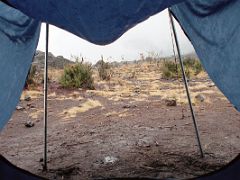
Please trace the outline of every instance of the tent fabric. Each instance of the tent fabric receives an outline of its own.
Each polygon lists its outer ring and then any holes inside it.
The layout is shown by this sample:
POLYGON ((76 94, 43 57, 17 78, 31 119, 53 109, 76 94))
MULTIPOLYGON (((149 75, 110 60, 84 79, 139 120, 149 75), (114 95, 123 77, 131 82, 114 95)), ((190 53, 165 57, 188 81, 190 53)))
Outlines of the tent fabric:
MULTIPOLYGON (((9 119, 18 102, 39 39, 40 25, 39 21, 43 21, 57 26, 93 43, 103 45, 113 42, 129 29, 153 15, 174 4, 184 1, 185 0, 173 0, 169 1, 163 0, 120 0, 116 1, 108 0, 40 0, 8 0, 9 3, 17 9, 15 9, 0 2, 0 70, 0 131, 9 119)), ((172 11, 179 21, 192 43, 203 64, 210 76, 216 84, 235 106, 240 111, 240 73, 238 73, 240 65, 238 49, 240 42, 239 34, 240 22, 237 17, 240 15, 240 1, 234 0, 197 0, 191 1, 189 0, 172 7, 172 11)), ((237 161, 226 169, 213 176, 213 179, 219 179, 239 177, 239 161, 237 161)), ((16 174, 24 178, 35 179, 39 178, 28 174, 23 174, 8 164, 4 163, 1 158, 0 163, 0 174, 7 172, 14 178, 16 174)), ((202 179, 212 179, 206 177, 202 179)))
POLYGON ((236 180, 240 178, 240 153, 236 158, 224 167, 216 171, 202 176, 197 178, 193 178, 196 180, 236 180))
POLYGON ((3 180, 45 180, 45 178, 37 176, 29 172, 19 168, 15 166, 11 163, 5 158, 1 155, 0 156, 0 179, 3 180))
POLYGON ((0 69, 0 83, 1 81, 0 90, 0 131, 10 118, 12 112, 15 108, 19 100, 31 62, 34 55, 37 44, 39 38, 40 26, 39 22, 28 17, 19 11, 4 4, 5 3, 0 2, 0 69))
POLYGON ((179 22, 192 43, 201 61, 210 77, 224 94, 236 108, 239 112, 240 108, 240 55, 239 51, 240 43, 240 22, 239 18, 240 14, 240 1, 236 0, 213 0, 209 1, 205 0, 193 0, 195 1, 188 0, 172 7, 171 10, 179 22))
POLYGON ((111 43, 120 37, 125 32, 137 24, 145 20, 149 17, 159 12, 172 5, 184 1, 182 0, 113 0, 64 0, 8 0, 9 3, 29 16, 44 22, 50 23, 68 31, 82 38, 95 44, 104 45, 111 43))

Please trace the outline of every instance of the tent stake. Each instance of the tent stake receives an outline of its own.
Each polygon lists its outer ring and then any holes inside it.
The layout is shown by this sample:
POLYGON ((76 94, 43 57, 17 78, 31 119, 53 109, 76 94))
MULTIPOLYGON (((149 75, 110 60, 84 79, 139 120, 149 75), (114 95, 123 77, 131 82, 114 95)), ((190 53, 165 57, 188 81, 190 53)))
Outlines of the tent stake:
POLYGON ((189 89, 187 80, 182 59, 180 49, 178 40, 175 25, 173 19, 173 17, 170 10, 168 9, 170 19, 171 27, 172 25, 172 30, 174 35, 174 39, 175 41, 178 54, 179 62, 180 60, 180 65, 184 82, 185 87, 189 104, 192 117, 195 130, 196 134, 196 137, 198 144, 200 152, 202 158, 204 157, 204 153, 203 152, 202 147, 198 130, 197 122, 196 121, 195 114, 193 108, 191 99, 189 89))
POLYGON ((48 86, 48 52, 49 36, 49 24, 46 24, 46 41, 45 58, 44 75, 44 154, 43 161, 44 159, 43 166, 43 171, 47 171, 47 102, 48 86))

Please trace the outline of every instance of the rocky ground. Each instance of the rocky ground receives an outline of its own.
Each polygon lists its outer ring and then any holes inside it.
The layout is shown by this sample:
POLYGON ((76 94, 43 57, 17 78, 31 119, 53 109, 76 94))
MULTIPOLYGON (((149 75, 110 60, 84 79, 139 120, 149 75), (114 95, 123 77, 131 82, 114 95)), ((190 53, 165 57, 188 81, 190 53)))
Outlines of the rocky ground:
POLYGON ((198 176, 216 170, 225 165, 237 156, 240 151, 240 115, 205 75, 194 79, 189 83, 203 148, 205 155, 205 159, 200 157, 188 104, 182 82, 178 80, 162 80, 157 67, 150 64, 132 64, 119 67, 114 69, 113 77, 107 82, 101 81, 95 77, 96 90, 87 91, 80 89, 67 90, 63 89, 55 82, 51 81, 49 89, 48 128, 48 172, 42 172, 43 141, 43 102, 42 87, 33 91, 24 91, 20 102, 9 123, 1 133, 0 144, 0 153, 14 164, 31 172, 52 179, 95 179, 119 177, 189 178, 198 176))

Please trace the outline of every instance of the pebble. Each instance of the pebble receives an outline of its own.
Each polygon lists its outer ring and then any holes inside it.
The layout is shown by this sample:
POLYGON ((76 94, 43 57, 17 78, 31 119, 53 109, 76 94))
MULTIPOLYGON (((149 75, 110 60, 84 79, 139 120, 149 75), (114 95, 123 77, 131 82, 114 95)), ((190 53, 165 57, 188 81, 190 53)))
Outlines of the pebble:
POLYGON ((30 128, 34 126, 36 124, 32 123, 34 122, 28 121, 24 124, 26 126, 24 127, 30 128))
POLYGON ((27 96, 23 99, 26 101, 31 101, 31 97, 29 96, 27 96))
POLYGON ((21 106, 16 106, 16 110, 24 110, 25 108, 21 106))
POLYGON ((116 162, 117 160, 118 162, 118 158, 111 156, 106 156, 104 159, 104 164, 108 164, 111 163, 112 164, 116 162))
POLYGON ((196 95, 195 97, 198 101, 203 102, 205 101, 205 96, 201 94, 196 95))
POLYGON ((134 105, 127 104, 127 105, 122 106, 122 108, 127 109, 132 108, 136 108, 138 106, 134 105))
POLYGON ((177 106, 177 103, 175 99, 166 99, 165 102, 167 106, 177 106))

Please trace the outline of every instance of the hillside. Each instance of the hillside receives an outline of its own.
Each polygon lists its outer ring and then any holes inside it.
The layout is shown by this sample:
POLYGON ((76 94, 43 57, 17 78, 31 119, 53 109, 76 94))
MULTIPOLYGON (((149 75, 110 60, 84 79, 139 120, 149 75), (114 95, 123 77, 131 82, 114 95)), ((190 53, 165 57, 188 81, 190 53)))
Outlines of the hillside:
MULTIPOLYGON (((48 66, 51 68, 59 69, 63 69, 65 65, 72 64, 74 64, 74 62, 69 60, 70 59, 67 59, 62 56, 54 56, 50 51, 48 55, 49 59, 48 60, 48 66)), ((41 51, 37 50, 35 54, 34 61, 33 59, 33 64, 37 66, 37 69, 41 69, 44 68, 44 63, 45 53, 41 51)))

